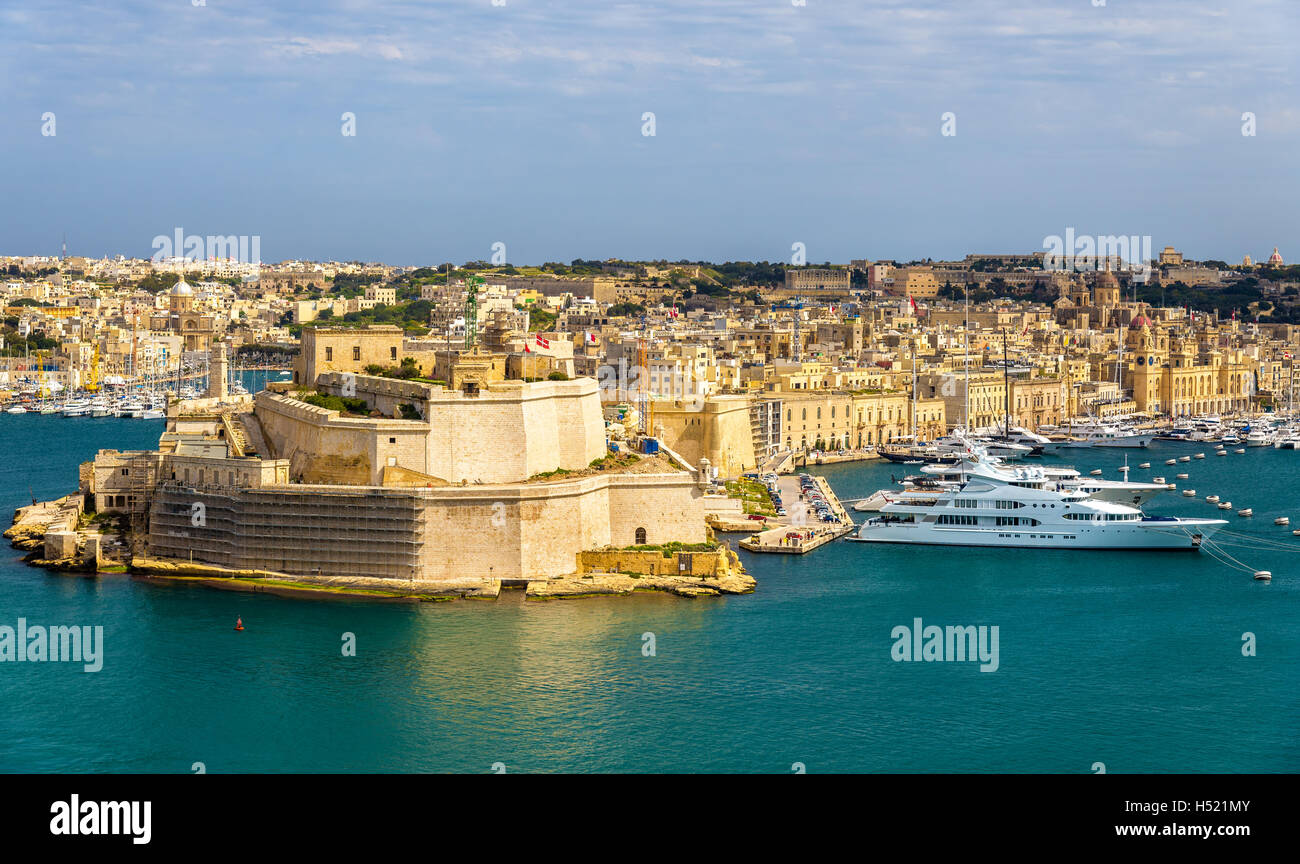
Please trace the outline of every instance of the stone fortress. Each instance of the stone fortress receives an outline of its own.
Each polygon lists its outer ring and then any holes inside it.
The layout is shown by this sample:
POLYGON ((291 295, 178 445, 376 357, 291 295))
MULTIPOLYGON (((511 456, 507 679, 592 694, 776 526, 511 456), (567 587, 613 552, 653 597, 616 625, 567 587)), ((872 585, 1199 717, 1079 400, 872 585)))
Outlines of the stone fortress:
MULTIPOLYGON (((139 560, 196 563, 232 571, 257 571, 335 584, 449 588, 487 583, 497 586, 564 578, 590 569, 591 555, 640 545, 705 544, 712 540, 705 519, 706 472, 664 457, 610 453, 595 379, 526 382, 473 375, 458 390, 430 380, 405 380, 364 373, 376 356, 391 366, 402 361, 401 341, 385 328, 329 331, 330 370, 312 370, 312 357, 301 357, 296 381, 278 383, 252 397, 220 395, 172 403, 157 451, 102 451, 82 468, 81 489, 90 510, 131 516, 139 560), (346 399, 346 411, 307 401, 335 404, 346 399)), ((740 572, 733 553, 722 551, 674 554, 680 575, 719 569, 740 572)), ((462 366, 483 370, 471 353, 462 366)))

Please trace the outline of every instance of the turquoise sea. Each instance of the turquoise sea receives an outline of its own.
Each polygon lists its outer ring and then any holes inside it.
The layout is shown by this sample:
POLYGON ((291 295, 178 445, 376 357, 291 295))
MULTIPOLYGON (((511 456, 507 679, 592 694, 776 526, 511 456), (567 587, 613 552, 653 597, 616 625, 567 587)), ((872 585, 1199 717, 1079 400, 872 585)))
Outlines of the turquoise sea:
MULTIPOLYGON (((0 547, 0 624, 103 625, 106 645, 103 671, 88 674, 72 663, 0 663, 0 772, 190 772, 198 762, 209 772, 488 772, 498 762, 509 772, 790 772, 798 762, 809 772, 1091 772, 1099 761, 1108 773, 1300 771, 1300 551, 1225 545, 1236 557, 1276 574, 1266 585, 1197 553, 1036 552, 904 548, 837 542, 804 558, 743 555, 760 588, 751 596, 696 601, 654 596, 526 604, 515 591, 496 601, 414 605, 295 600, 186 587, 157 587, 117 575, 91 579, 46 573, 21 564, 15 549, 0 547), (999 626, 999 669, 983 674, 974 663, 894 662, 891 630, 919 618, 927 624, 999 626), (355 633, 357 656, 341 656, 343 634, 355 633), (1244 633, 1254 633, 1257 655, 1242 656, 1244 633), (654 634, 654 656, 642 654, 646 633, 654 634)), ((1212 492, 1256 511, 1253 520, 1230 516, 1232 530, 1283 543, 1296 539, 1271 521, 1284 513, 1300 524, 1300 453, 1260 450, 1218 458, 1204 445, 1160 444, 1128 458, 1156 466, 1133 477, 1190 472, 1197 500, 1167 492, 1149 510, 1161 514, 1218 514, 1200 498, 1212 492), (1167 468, 1163 459, 1195 451, 1210 458, 1167 468)), ((74 490, 77 465, 99 449, 153 446, 162 422, 0 414, 0 507, 7 517, 16 506, 74 490)), ((822 470, 843 498, 878 489, 899 466, 859 463, 822 470)), ((1115 470, 1124 453, 1084 450, 1070 456, 1078 468, 1115 470)))

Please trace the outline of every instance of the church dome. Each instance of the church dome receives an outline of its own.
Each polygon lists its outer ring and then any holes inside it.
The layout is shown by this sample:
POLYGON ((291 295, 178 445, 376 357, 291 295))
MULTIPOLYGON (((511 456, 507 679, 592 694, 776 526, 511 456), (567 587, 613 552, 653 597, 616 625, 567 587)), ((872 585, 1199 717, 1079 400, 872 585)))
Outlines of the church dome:
POLYGON ((1141 313, 1133 318, 1130 324, 1130 329, 1139 329, 1143 327, 1150 327, 1152 323, 1151 319, 1141 313))
POLYGON ((192 295, 193 292, 191 287, 184 279, 183 274, 174 285, 170 292, 171 295, 192 295))
POLYGON ((1268 264, 1275 266, 1282 266, 1283 262, 1283 259, 1279 252, 1277 247, 1275 246, 1268 260, 1268 264))

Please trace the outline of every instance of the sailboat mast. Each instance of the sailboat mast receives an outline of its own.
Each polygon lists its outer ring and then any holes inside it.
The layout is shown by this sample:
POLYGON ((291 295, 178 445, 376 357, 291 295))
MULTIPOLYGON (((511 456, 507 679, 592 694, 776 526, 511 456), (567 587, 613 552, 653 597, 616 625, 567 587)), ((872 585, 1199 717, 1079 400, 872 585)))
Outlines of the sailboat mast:
POLYGON ((964 328, 964 363, 965 379, 964 392, 965 390, 963 425, 969 429, 970 423, 969 363, 969 349, 970 345, 969 332, 969 288, 968 283, 964 288, 964 302, 965 306, 964 315, 965 319, 964 328))
POLYGON ((1009 438, 1010 389, 1009 382, 1008 352, 1006 331, 1005 326, 1002 330, 1002 335, 1004 350, 1004 425, 1003 435, 1005 441, 1009 438))

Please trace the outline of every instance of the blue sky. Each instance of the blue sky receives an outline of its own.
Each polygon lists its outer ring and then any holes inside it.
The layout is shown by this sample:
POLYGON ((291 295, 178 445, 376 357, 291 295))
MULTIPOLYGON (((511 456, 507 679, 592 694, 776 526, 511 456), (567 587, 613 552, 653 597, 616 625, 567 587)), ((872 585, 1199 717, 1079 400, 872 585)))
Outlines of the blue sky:
POLYGON ((487 258, 499 240, 514 264, 582 258, 789 259, 792 242, 805 243, 809 261, 960 256, 968 252, 1037 251, 1052 234, 1141 234, 1197 257, 1262 258, 1277 244, 1289 260, 1300 257, 1300 86, 1300 1, 1105 0, 967 0, 892 2, 689 0, 632 3, 589 0, 492 0, 252 2, 245 0, 129 0, 97 4, 0 0, 0 254, 54 254, 65 231, 72 254, 150 255, 154 236, 174 233, 258 235, 263 258, 363 259, 408 264, 487 258), (956 114, 956 136, 941 136, 943 112, 956 114), (356 114, 356 136, 341 135, 343 112, 356 114), (41 135, 43 113, 55 113, 57 135, 41 135), (1256 114, 1257 135, 1240 134, 1246 111, 1256 114), (656 135, 642 136, 643 113, 655 113, 656 135))

